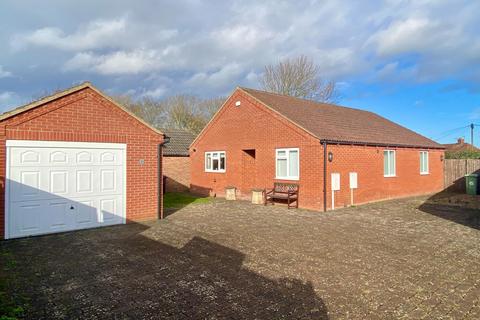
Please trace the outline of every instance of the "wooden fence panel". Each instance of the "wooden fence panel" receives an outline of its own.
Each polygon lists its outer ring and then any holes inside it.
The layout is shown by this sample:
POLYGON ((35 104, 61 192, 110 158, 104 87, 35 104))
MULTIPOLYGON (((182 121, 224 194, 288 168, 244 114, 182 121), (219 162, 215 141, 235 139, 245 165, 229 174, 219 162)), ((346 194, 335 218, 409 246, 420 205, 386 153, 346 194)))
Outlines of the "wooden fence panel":
POLYGON ((445 159, 444 170, 444 177, 445 189, 458 192, 465 192, 465 175, 473 173, 480 173, 480 159, 445 159))

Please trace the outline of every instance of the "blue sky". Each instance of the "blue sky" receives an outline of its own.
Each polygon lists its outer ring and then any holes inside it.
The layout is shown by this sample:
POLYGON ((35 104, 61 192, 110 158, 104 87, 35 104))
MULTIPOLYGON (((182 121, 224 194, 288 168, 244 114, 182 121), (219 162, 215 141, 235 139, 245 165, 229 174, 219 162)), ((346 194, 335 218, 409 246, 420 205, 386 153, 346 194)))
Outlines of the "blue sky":
MULTIPOLYGON (((338 81, 341 94, 339 104, 370 110, 441 142, 452 142, 458 137, 470 137, 468 128, 453 130, 480 121, 480 1, 419 0, 413 1, 394 0, 378 1, 214 1, 189 0, 181 1, 98 1, 90 0, 74 1, 52 0, 36 1, 2 0, 0 4, 0 44, 0 110, 4 111, 50 92, 88 80, 110 94, 128 93, 138 97, 145 96, 160 98, 181 92, 209 97, 229 94, 236 86, 259 87, 258 79, 262 74, 264 65, 303 54, 312 58, 320 67, 323 78, 338 81)), ((476 146, 480 141, 480 125, 476 130, 476 146)))

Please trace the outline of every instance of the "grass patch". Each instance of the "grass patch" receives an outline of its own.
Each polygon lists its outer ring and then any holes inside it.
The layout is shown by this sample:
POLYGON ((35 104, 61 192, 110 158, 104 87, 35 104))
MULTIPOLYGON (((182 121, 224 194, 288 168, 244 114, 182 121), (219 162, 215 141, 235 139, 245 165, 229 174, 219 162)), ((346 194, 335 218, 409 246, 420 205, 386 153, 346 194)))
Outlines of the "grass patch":
POLYGON ((181 208, 186 206, 190 204, 199 204, 211 202, 211 198, 207 197, 200 197, 196 196, 186 193, 179 193, 174 192, 170 193, 165 193, 164 198, 164 208, 181 208))

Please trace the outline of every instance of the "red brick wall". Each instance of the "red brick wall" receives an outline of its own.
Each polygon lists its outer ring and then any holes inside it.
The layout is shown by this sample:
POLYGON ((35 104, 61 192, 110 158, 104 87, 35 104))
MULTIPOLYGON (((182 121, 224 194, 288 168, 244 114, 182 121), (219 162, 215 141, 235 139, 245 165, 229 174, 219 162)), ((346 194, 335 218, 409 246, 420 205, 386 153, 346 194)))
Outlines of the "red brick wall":
POLYGON ((425 149, 358 146, 336 145, 327 145, 327 151, 333 153, 333 161, 327 163, 328 179, 327 207, 331 209, 331 172, 340 173, 340 190, 335 192, 335 208, 350 205, 351 198, 349 184, 349 172, 357 172, 358 178, 358 189, 354 189, 354 204, 358 204, 393 198, 434 193, 443 190, 443 162, 441 157, 444 153, 439 150, 424 150, 429 152, 429 175, 420 175, 420 151, 425 149), (383 150, 395 150, 396 172, 396 177, 384 177, 384 159, 383 150))
POLYGON ((127 143, 127 220, 134 221, 158 218, 158 178, 157 174, 158 158, 158 144, 162 142, 162 136, 154 132, 90 88, 86 88, 53 101, 43 106, 36 108, 0 122, 0 238, 4 236, 5 172, 6 150, 5 141, 10 139, 91 142, 127 143), (144 166, 139 163, 139 159, 144 159, 144 166))
MULTIPOLYGON (((301 207, 319 210, 323 209, 323 147, 318 140, 259 103, 241 91, 236 91, 223 108, 191 148, 191 192, 223 196, 225 186, 237 186, 239 198, 249 198, 251 188, 271 188, 275 181, 282 181, 275 179, 275 149, 293 147, 300 148, 300 179, 294 182, 300 185, 300 199, 299 203, 301 207), (205 151, 226 151, 226 173, 207 173, 204 169, 204 155, 205 151), (241 150, 256 149, 255 166, 245 162, 245 153, 241 150), (241 107, 235 107, 235 101, 241 101, 241 107), (249 172, 244 172, 247 165, 249 172)), ((444 152, 430 150, 429 158, 430 166, 430 175, 421 176, 419 172, 419 150, 397 148, 396 161, 397 177, 387 179, 383 175, 383 148, 356 146, 346 146, 330 145, 326 148, 334 153, 334 161, 327 165, 328 188, 327 201, 329 209, 331 204, 330 181, 330 172, 337 172, 341 173, 341 191, 336 192, 336 207, 350 204, 350 192, 348 186, 348 172, 353 171, 358 172, 359 187, 355 192, 355 203, 362 203, 397 197, 431 193, 441 190, 443 186, 443 164, 440 160, 440 156, 444 152)))
POLYGON ((190 157, 185 157, 163 156, 163 174, 166 178, 165 184, 165 188, 166 192, 184 192, 189 191, 190 185, 190 157))
POLYGON ((319 142, 304 131, 293 125, 272 111, 268 110, 252 98, 241 92, 237 91, 207 129, 191 148, 191 192, 207 194, 211 191, 220 196, 224 195, 224 187, 232 185, 239 189, 238 196, 242 198, 248 198, 252 188, 271 188, 275 180, 275 148, 300 147, 300 181, 295 181, 301 184, 300 193, 300 205, 309 208, 319 208, 322 200, 317 196, 321 193, 322 187, 320 172, 321 168, 321 151, 319 142), (206 173, 204 169, 204 155, 205 151, 226 151, 226 173, 206 173), (246 166, 243 150, 255 149, 255 164, 248 163, 249 173, 242 170, 246 166), (239 108, 234 105, 237 99, 243 102, 239 108))

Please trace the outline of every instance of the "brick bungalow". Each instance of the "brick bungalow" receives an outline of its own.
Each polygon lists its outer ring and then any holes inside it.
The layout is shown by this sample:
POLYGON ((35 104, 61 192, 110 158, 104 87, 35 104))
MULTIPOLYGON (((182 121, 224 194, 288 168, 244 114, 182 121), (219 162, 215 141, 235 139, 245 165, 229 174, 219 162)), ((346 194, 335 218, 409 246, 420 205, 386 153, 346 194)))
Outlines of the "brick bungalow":
POLYGON ((237 88, 190 146, 191 170, 191 192, 223 196, 227 185, 237 187, 237 197, 249 199, 252 188, 272 188, 274 181, 299 184, 299 207, 322 210, 351 205, 371 202, 386 199, 434 193, 443 189, 443 169, 444 147, 412 131, 371 112, 301 99, 244 88, 237 88), (338 182, 339 190, 332 191, 332 178, 338 182), (357 180, 357 188, 351 190, 350 184, 357 180))
POLYGON ((195 135, 187 131, 178 129, 160 129, 169 139, 169 143, 164 146, 163 151, 163 172, 165 184, 164 191, 167 192, 188 192, 190 187, 190 168, 189 147, 195 138, 195 135))

